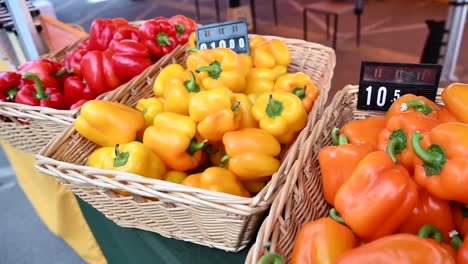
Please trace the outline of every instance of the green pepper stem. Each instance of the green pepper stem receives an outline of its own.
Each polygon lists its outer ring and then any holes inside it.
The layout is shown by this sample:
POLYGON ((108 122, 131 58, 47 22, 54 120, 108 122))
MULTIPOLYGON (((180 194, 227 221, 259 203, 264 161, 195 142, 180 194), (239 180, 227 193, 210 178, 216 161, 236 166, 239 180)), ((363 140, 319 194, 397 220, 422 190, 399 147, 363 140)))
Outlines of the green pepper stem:
POLYGON ((26 72, 22 75, 24 79, 31 79, 33 80, 35 84, 36 92, 34 95, 37 99, 46 99, 50 97, 45 93, 45 91, 42 82, 39 77, 35 74, 30 72, 26 72))
POLYGON ((329 214, 330 218, 334 219, 336 221, 341 224, 345 225, 346 224, 344 220, 339 214, 335 208, 331 208, 329 212, 329 214))
POLYGON ((463 241, 459 235, 459 232, 457 230, 453 230, 449 232, 450 243, 451 243, 453 247, 457 250, 462 246, 463 242, 463 241))
POLYGON ((113 164, 114 167, 120 167, 126 165, 127 161, 128 163, 129 156, 129 152, 120 152, 119 149, 120 144, 116 144, 114 150, 115 158, 113 164))
POLYGON ((232 104, 231 109, 233 112, 237 110, 236 109, 240 106, 241 102, 239 101, 238 101, 233 105, 232 104))
POLYGON ((305 87, 300 88, 302 87, 298 87, 292 90, 294 91, 292 93, 301 99, 301 101, 305 99, 307 86, 303 86, 305 87))
POLYGON ((339 145, 339 142, 338 135, 340 131, 340 129, 336 127, 334 128, 333 128, 331 132, 331 136, 333 144, 334 146, 339 145))
POLYGON ((271 93, 269 96, 268 102, 266 107, 266 111, 267 115, 271 118, 275 118, 281 116, 282 113, 284 109, 284 106, 282 102, 278 101, 273 99, 273 95, 271 93))
POLYGON ((191 79, 184 82, 184 85, 187 90, 191 93, 195 93, 200 92, 200 88, 196 81, 196 79, 194 73, 191 71, 190 70, 191 79))
POLYGON ((160 32, 156 37, 156 39, 157 43, 161 46, 166 46, 171 44, 171 42, 169 38, 168 34, 164 33, 165 32, 160 32))
POLYGON ((282 256, 276 253, 268 253, 268 254, 264 256, 259 260, 257 264, 284 264, 284 260, 282 256))
POLYGON ((226 167, 226 163, 230 160, 231 156, 227 155, 224 155, 220 160, 220 165, 224 167, 226 167))
POLYGON ((338 138, 338 145, 350 144, 349 143, 349 142, 345 134, 341 134, 338 138))
POLYGON ((177 35, 178 36, 182 35, 185 31, 185 26, 183 24, 175 23, 174 25, 176 29, 177 35))
POLYGON ((198 73, 205 71, 208 72, 210 78, 214 79, 218 79, 219 78, 222 71, 221 64, 217 61, 211 62, 210 65, 208 66, 199 67, 196 71, 198 73))
POLYGON ((198 151, 204 149, 208 143, 208 140, 206 139, 201 142, 198 142, 196 138, 193 138, 188 148, 187 149, 187 153, 192 156, 198 151))
POLYGON ((13 88, 9 88, 6 92, 6 97, 7 101, 13 102, 14 100, 15 102, 15 98, 19 90, 19 88, 17 87, 11 87, 13 88))
POLYGON ((438 228, 434 225, 430 224, 425 224, 420 228, 418 232, 418 236, 424 238, 428 238, 430 237, 436 240, 441 243, 443 242, 443 238, 442 234, 438 228))
POLYGON ((423 101, 419 99, 415 99, 401 104, 401 108, 400 110, 404 112, 411 108, 413 108, 415 111, 420 112, 426 115, 427 115, 432 112, 433 112, 433 109, 423 101))
POLYGON ((412 145, 414 153, 424 162, 423 166, 428 176, 439 174, 443 167, 447 159, 444 151, 440 145, 433 144, 426 150, 422 147, 419 141, 423 139, 423 135, 419 132, 414 132, 412 139, 412 145))
POLYGON ((62 76, 63 75, 68 72, 66 68, 64 67, 62 68, 58 71, 56 73, 52 74, 53 77, 58 78, 62 76))
POLYGON ((195 47, 192 47, 187 50, 190 52, 198 52, 196 53, 200 52, 200 49, 199 49, 195 47))
POLYGON ((389 138, 389 140, 386 151, 395 163, 398 163, 398 158, 397 160, 396 154, 403 152, 407 147, 407 136, 405 132, 401 129, 400 129, 393 131, 389 138))

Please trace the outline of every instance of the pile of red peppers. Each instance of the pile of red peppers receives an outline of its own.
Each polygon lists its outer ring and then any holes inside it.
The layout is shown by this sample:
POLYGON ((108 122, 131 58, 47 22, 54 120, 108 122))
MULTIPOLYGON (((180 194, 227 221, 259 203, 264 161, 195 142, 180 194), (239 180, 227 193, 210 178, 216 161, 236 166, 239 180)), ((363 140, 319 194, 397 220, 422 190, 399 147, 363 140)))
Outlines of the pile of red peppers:
MULTIPOLYGON (((411 94, 404 95, 394 102, 384 116, 350 121, 340 128, 335 128, 331 134, 333 145, 323 147, 317 155, 322 176, 322 186, 324 197, 332 207, 329 216, 305 224, 296 237, 290 263, 335 263, 339 264, 410 263, 468 263, 468 84, 454 83, 447 86, 442 93, 443 107, 424 97, 411 94)), ((282 263, 283 257, 276 254, 271 254, 264 257, 260 263, 282 263)))
POLYGON ((15 72, 0 72, 0 101, 47 107, 65 110, 78 108, 87 101, 94 99, 101 94, 113 90, 137 76, 176 47, 187 42, 190 34, 195 31, 197 25, 195 21, 182 15, 176 15, 170 18, 158 17, 146 21, 138 26, 133 25, 123 18, 101 19, 95 19, 91 25, 88 39, 81 43, 79 47, 71 52, 60 62, 45 58, 30 61, 22 65, 15 72))

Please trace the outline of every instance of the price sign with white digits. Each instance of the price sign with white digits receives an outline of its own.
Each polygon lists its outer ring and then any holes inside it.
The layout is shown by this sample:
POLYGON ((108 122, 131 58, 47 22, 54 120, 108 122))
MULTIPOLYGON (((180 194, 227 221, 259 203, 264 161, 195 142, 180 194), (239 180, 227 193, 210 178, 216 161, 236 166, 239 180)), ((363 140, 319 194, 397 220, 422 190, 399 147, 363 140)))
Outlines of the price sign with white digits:
POLYGON ((414 64, 371 62, 362 62, 359 86, 358 99, 357 108, 363 110, 370 110, 387 111, 391 104, 401 96, 411 93, 420 96, 424 96, 431 100, 435 100, 440 78, 442 66, 434 64, 414 64))
POLYGON ((196 31, 197 45, 197 49, 211 49, 220 47, 227 48, 231 49, 237 53, 246 53, 250 55, 250 51, 248 35, 248 29, 246 20, 238 20, 234 21, 230 21, 221 23, 211 24, 203 26, 197 27, 196 31))

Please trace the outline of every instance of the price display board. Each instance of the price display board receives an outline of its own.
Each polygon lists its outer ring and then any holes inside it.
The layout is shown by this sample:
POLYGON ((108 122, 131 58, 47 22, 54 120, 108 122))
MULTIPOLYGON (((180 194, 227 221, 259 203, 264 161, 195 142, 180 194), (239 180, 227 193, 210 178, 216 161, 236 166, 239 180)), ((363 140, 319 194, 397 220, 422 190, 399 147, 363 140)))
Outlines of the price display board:
POLYGON ((221 23, 211 24, 203 26, 197 27, 196 31, 197 45, 197 49, 211 49, 221 47, 228 48, 238 53, 246 53, 250 55, 250 51, 248 33, 248 29, 247 25, 246 20, 238 20, 234 21, 230 21, 221 23))
POLYGON ((440 78, 442 66, 434 64, 414 64, 398 63, 368 62, 362 62, 359 86, 357 109, 366 110, 372 110, 387 111, 391 104, 395 101, 402 95, 410 93, 420 96, 424 96, 431 100, 435 100, 440 78))

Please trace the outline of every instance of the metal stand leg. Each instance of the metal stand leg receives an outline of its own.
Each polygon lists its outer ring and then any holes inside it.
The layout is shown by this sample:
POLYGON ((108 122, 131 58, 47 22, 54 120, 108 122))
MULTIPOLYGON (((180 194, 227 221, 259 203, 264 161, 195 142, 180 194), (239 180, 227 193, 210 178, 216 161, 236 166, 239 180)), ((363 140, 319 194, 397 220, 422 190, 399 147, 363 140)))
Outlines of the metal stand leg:
POLYGON ((275 25, 278 25, 278 21, 277 6, 277 0, 273 0, 273 5, 274 19, 275 25))
POLYGON ((255 0, 250 0, 250 3, 252 15, 253 32, 254 33, 256 33, 256 17, 255 4, 255 0))
POLYGON ((447 42, 445 38, 444 40, 447 44, 444 49, 443 61, 443 65, 441 77, 442 80, 458 81, 458 79, 455 75, 456 66, 459 54, 460 47, 462 40, 464 28, 468 11, 468 0, 459 0, 450 2, 450 5, 447 23, 446 24, 446 30, 449 32, 447 42))
POLYGON ((307 9, 304 9, 303 12, 303 24, 304 36, 304 40, 307 40, 307 9))
POLYGON ((356 43, 357 47, 360 47, 360 43, 361 29, 361 15, 359 15, 361 14, 357 15, 357 30, 356 43))
POLYGON ((334 32, 333 41, 332 48, 336 50, 337 35, 338 31, 338 15, 334 15, 334 32))
POLYGON ((217 21, 219 22, 221 21, 220 17, 220 13, 219 0, 215 0, 215 4, 216 12, 217 21))
POLYGON ((196 14, 197 20, 199 23, 200 19, 200 11, 199 4, 199 0, 195 0, 196 14))

